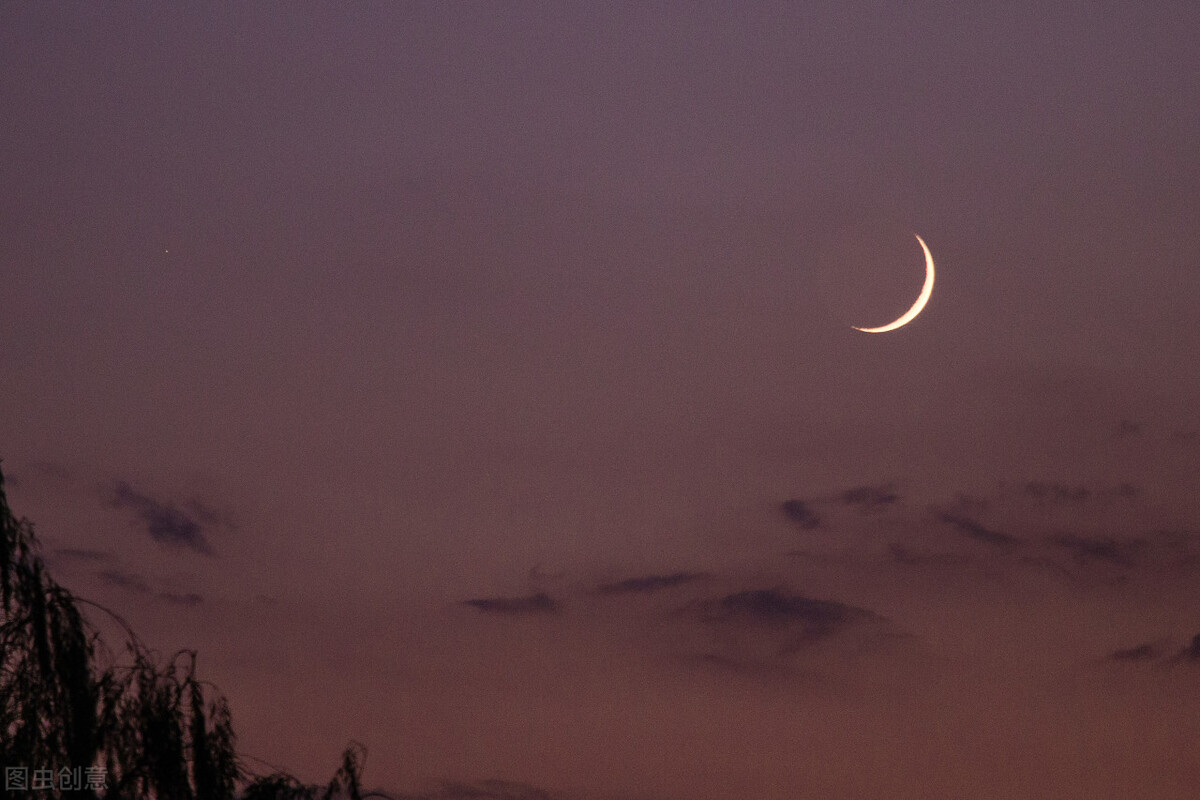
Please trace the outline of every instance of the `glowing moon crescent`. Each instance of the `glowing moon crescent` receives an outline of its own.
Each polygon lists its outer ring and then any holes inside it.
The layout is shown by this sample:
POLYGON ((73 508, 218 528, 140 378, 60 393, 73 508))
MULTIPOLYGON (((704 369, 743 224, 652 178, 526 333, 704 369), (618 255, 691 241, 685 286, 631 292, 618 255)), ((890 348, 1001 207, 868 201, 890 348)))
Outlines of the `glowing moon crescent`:
POLYGON ((926 275, 924 284, 919 296, 913 306, 904 314, 896 320, 885 326, 874 328, 863 328, 852 326, 856 330, 871 333, 881 333, 895 330, 909 323, 919 315, 931 297, 935 278, 934 261, 927 246, 920 236, 914 234, 924 253, 926 268, 926 275))

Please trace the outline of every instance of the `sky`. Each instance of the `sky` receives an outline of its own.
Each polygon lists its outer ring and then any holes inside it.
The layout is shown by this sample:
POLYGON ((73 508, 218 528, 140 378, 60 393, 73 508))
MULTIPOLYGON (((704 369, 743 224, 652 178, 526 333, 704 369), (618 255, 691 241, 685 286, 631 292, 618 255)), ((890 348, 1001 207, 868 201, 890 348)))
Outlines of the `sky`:
POLYGON ((817 3, 798 4, 389 4, 264 6, 9 4, 0 11, 0 449, 12 508, 34 521, 53 574, 73 591, 117 611, 160 653, 196 648, 201 670, 229 696, 242 753, 315 781, 328 778, 350 740, 367 746, 366 783, 409 799, 722 800, 737 798, 1189 798, 1200 780, 1200 369, 1200 160, 1200 13, 1192 3, 817 3), (919 294, 924 267, 916 234, 928 244, 938 272, 930 303, 910 325, 883 335, 855 331, 899 317, 919 294))

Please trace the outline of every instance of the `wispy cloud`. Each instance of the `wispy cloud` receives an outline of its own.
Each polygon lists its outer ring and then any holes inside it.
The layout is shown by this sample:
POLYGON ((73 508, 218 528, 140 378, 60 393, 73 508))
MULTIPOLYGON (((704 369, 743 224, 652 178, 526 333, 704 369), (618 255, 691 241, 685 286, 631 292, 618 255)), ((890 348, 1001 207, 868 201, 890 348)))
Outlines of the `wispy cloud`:
POLYGON ((113 552, 90 549, 68 548, 58 548, 53 553, 54 559, 65 561, 102 561, 111 560, 114 556, 113 552))
POLYGON ((1200 633, 1197 633, 1192 639, 1188 647, 1184 648, 1181 654, 1186 658, 1193 661, 1200 661, 1200 633))
POLYGON ((820 518, 806 502, 796 499, 791 499, 782 503, 780 507, 784 516, 804 529, 812 529, 820 526, 820 518))
MULTIPOLYGON (((138 595, 150 595, 153 591, 149 581, 141 575, 117 569, 108 569, 95 572, 98 579, 109 586, 138 595)), ((184 607, 195 607, 203 604, 205 600, 201 594, 194 592, 159 591, 153 594, 154 599, 170 605, 184 607)))
POLYGON ((134 489, 128 482, 120 481, 114 486, 109 499, 110 507, 133 510, 152 539, 165 545, 189 549, 202 554, 211 555, 212 550, 205 536, 205 528, 214 525, 219 519, 215 512, 193 501, 187 511, 172 503, 163 501, 134 489))
POLYGON ((707 573, 685 572, 676 572, 671 574, 659 575, 648 575, 600 585, 596 587, 596 593, 603 594, 646 593, 679 586, 697 581, 709 576, 707 573))
POLYGON ((172 605, 191 607, 200 605, 204 603, 204 597, 197 593, 187 593, 161 592, 156 595, 156 598, 172 605))
POLYGON ((471 599, 463 602, 481 611, 501 614, 518 615, 552 613, 559 610, 559 604, 547 594, 541 592, 532 595, 517 597, 500 597, 471 599))
POLYGON ((1110 660, 1122 662, 1141 662, 1156 659, 1160 654, 1159 649, 1154 645, 1148 643, 1129 648, 1114 650, 1109 656, 1110 660))
POLYGON ((879 486, 862 486, 849 489, 842 493, 841 499, 844 504, 857 507, 865 513, 881 510, 899 502, 899 496, 891 485, 883 485, 879 486))
POLYGON ((712 622, 738 621, 776 625, 800 624, 816 635, 825 635, 846 624, 874 617, 873 613, 866 610, 834 601, 817 599, 789 593, 779 589, 757 589, 731 593, 704 604, 705 620, 712 622))
POLYGON ((1053 544, 1070 552, 1078 564, 1083 565, 1091 561, 1102 561, 1125 567, 1133 565, 1137 555, 1146 548, 1147 543, 1143 539, 1127 540, 1119 540, 1112 537, 1090 537, 1068 534, 1063 534, 1054 537, 1050 540, 1053 544))
MULTIPOLYGON (((693 640, 682 654, 687 662, 750 676, 757 675, 796 676, 794 659, 802 654, 818 655, 813 646, 823 642, 834 642, 860 627, 860 635, 871 636, 885 631, 879 626, 887 620, 866 609, 832 600, 810 597, 782 588, 757 588, 731 592, 720 596, 698 599, 678 609, 674 618, 700 625, 703 638, 693 640)), ((862 643, 857 635, 852 641, 862 643)))
POLYGON ((937 516, 940 521, 952 526, 957 530, 970 538, 996 546, 1009 546, 1019 543, 1019 539, 1008 534, 993 530, 965 516, 951 513, 942 513, 937 516))
POLYGON ((96 573, 97 577, 108 585, 138 594, 145 594, 150 592, 150 588, 145 579, 138 575, 114 569, 100 571, 96 573))

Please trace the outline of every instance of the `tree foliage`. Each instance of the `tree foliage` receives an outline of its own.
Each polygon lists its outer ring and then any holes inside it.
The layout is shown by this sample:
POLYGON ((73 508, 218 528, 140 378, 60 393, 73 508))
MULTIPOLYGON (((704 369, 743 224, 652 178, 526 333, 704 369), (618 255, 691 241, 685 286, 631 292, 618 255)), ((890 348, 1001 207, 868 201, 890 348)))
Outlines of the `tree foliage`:
MULTIPOLYGON (((183 650, 161 664, 119 616, 64 589, 47 572, 31 522, 11 513, 0 470, 0 768, 12 766, 82 775, 89 768, 103 775, 104 789, 80 788, 57 792, 60 796, 91 799, 148 798, 155 800, 304 800, 361 799, 360 776, 365 750, 355 743, 345 751, 341 767, 325 788, 303 784, 284 771, 259 777, 238 758, 230 711, 225 698, 211 685, 196 677, 196 652, 183 650), (126 633, 122 660, 114 656, 80 608, 87 605, 111 616, 126 633)), ((47 792, 30 790, 24 796, 46 798, 47 792)), ((6 796, 21 797, 21 791, 7 790, 6 796)))

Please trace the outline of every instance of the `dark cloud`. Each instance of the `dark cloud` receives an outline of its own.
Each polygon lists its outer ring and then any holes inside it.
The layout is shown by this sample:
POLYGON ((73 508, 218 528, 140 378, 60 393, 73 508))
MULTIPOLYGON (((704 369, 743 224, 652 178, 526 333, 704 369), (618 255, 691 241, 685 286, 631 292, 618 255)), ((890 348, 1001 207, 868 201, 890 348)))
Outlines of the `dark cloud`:
POLYGON ((847 505, 856 506, 865 513, 880 510, 885 507, 896 504, 899 500, 899 496, 894 492, 894 488, 890 484, 881 486, 864 486, 848 489, 841 494, 841 501, 847 505))
POLYGON ((1081 565, 1094 561, 1101 561, 1125 567, 1131 566, 1146 546, 1145 540, 1120 540, 1110 537, 1087 537, 1069 534, 1062 534, 1051 539, 1052 544, 1071 552, 1076 562, 1081 565))
POLYGON ((641 592, 650 592, 678 586, 708 577, 707 573, 677 572, 672 574, 643 576, 610 583, 602 584, 596 587, 596 592, 602 594, 615 594, 641 592))
POLYGON ((871 611, 834 601, 817 599, 800 595, 790 594, 778 589, 760 589, 735 592, 705 603, 704 608, 706 621, 713 622, 739 621, 777 626, 801 625, 813 636, 829 635, 842 625, 876 617, 871 611))
POLYGON ((164 502, 135 490, 127 482, 117 482, 109 500, 111 507, 134 510, 148 533, 155 541, 171 546, 187 548, 199 553, 211 555, 212 551, 204 535, 204 527, 215 523, 218 519, 210 515, 205 507, 199 506, 205 513, 198 514, 193 501, 191 511, 185 511, 171 503, 164 502))
POLYGON ((548 595, 540 592, 529 596, 515 597, 484 598, 467 600, 465 604, 486 612, 517 615, 526 614, 551 613, 559 610, 559 604, 548 595))
POLYGON ((192 607, 203 604, 204 600, 202 595, 195 593, 180 594, 169 592, 162 592, 156 595, 157 599, 173 605, 192 607))
POLYGON ((820 518, 806 503, 797 499, 791 499, 782 503, 780 507, 784 515, 790 520, 804 529, 812 529, 820 526, 820 518))
POLYGON ((1196 661, 1200 661, 1200 633, 1197 633, 1192 639, 1189 646, 1182 651, 1181 655, 1190 660, 1196 661))
POLYGON ((943 513, 938 515, 939 520, 952 526, 960 532, 971 538, 993 545, 1002 546, 1007 546, 1019 543, 1018 539, 1010 535, 990 529, 965 516, 948 513, 943 513))
POLYGON ((1109 660, 1124 662, 1137 662, 1151 660, 1159 656, 1159 650, 1154 644, 1143 644, 1132 648, 1114 650, 1109 656, 1109 660))
POLYGON ((150 593, 150 588, 146 581, 140 576, 113 569, 95 573, 101 580, 109 585, 128 591, 141 594, 150 593))
POLYGON ((878 622, 882 619, 865 609, 830 600, 818 599, 776 588, 739 591, 696 602, 680 610, 684 615, 692 616, 705 626, 711 639, 709 646, 692 654, 699 664, 724 670, 734 670, 746 675, 765 675, 781 668, 787 673, 790 657, 806 651, 815 644, 842 635, 850 628, 866 622, 878 622))

